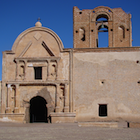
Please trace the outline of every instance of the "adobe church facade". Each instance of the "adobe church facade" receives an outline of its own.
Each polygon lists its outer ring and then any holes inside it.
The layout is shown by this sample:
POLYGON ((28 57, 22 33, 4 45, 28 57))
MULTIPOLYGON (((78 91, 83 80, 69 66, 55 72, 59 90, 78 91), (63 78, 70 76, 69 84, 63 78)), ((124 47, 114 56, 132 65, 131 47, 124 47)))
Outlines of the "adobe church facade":
POLYGON ((26 30, 19 35, 15 41, 10 51, 3 51, 2 76, 1 110, 0 118, 15 121, 28 123, 29 122, 50 122, 54 123, 63 122, 110 121, 125 121, 140 122, 140 47, 132 47, 132 38, 131 15, 126 13, 120 8, 116 8, 112 9, 108 7, 101 6, 90 10, 80 10, 76 7, 73 8, 73 28, 74 44, 73 48, 65 49, 61 40, 55 32, 45 27, 38 21, 35 26, 26 30), (100 38, 99 33, 104 33, 108 32, 108 46, 100 47, 100 38))

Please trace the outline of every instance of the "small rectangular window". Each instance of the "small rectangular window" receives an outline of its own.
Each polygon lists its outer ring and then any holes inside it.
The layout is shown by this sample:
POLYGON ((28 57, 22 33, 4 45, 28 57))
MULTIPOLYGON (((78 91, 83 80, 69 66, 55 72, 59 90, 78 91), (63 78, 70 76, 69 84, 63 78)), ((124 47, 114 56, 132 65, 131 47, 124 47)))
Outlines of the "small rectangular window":
POLYGON ((34 75, 36 80, 42 79, 42 67, 34 67, 34 75))
POLYGON ((100 104, 99 107, 99 116, 102 117, 106 117, 107 115, 107 104, 100 104))

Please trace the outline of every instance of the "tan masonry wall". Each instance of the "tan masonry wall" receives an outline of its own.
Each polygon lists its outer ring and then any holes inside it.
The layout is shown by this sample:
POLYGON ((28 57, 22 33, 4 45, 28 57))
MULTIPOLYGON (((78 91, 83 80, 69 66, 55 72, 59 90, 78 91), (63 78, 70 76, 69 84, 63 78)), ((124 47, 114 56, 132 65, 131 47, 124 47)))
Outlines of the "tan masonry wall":
POLYGON ((136 121, 134 120, 140 121, 139 116, 140 118, 140 107, 139 103, 140 99, 140 86, 138 82, 140 75, 139 70, 140 72, 140 62, 139 64, 140 56, 140 52, 86 52, 82 53, 77 51, 73 55, 73 84, 74 106, 74 111, 76 111, 76 121, 109 121, 125 120, 129 121, 131 120, 136 121), (107 117, 99 117, 99 104, 107 104, 107 117))

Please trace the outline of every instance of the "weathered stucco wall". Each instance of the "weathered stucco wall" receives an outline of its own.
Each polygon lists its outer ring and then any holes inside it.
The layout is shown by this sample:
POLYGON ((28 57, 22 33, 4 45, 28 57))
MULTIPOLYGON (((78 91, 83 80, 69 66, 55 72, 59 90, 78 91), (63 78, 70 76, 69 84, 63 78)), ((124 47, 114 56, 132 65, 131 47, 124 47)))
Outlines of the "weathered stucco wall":
POLYGON ((139 106, 140 98, 140 86, 137 82, 139 81, 140 73, 139 74, 140 68, 140 64, 136 62, 140 59, 140 52, 88 52, 80 53, 76 52, 78 53, 74 53, 73 64, 73 85, 74 105, 77 117, 75 118, 79 121, 83 121, 106 120, 115 120, 122 119, 126 120, 138 118, 140 117, 140 104, 139 106), (107 117, 99 117, 99 104, 107 104, 107 117))
MULTIPOLYGON (((8 120, 12 120, 29 122, 30 109, 30 101, 35 97, 40 96, 46 100, 46 107, 48 110, 47 114, 50 115, 51 112, 69 112, 69 55, 69 51, 63 51, 63 45, 59 37, 51 30, 40 26, 39 27, 35 26, 37 27, 30 28, 21 33, 17 38, 14 43, 11 51, 7 51, 3 52, 3 59, 2 82, 2 96, 0 96, 2 100, 1 106, 1 110, 0 119, 6 116, 8 120), (20 116, 20 119, 17 117, 20 116)), ((42 23, 38 22, 39 26, 42 23)))

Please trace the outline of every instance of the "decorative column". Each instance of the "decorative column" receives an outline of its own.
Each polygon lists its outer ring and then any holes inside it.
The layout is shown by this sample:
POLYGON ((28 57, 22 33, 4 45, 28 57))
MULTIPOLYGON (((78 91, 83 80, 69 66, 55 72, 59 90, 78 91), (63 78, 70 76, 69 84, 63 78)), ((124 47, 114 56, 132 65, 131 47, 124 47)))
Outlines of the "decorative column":
POLYGON ((24 60, 24 80, 26 80, 27 68, 27 60, 24 60))
POLYGON ((69 108, 68 97, 68 91, 67 93, 68 89, 68 84, 65 84, 65 91, 63 92, 65 92, 64 96, 65 94, 64 101, 65 99, 64 104, 65 102, 64 107, 64 112, 69 112, 69 108))
POLYGON ((42 80, 45 81, 46 81, 47 77, 47 62, 45 60, 45 63, 42 67, 42 80))
POLYGON ((14 84, 10 85, 12 84, 8 84, 7 87, 7 95, 6 108, 5 112, 8 113, 14 113, 15 104, 16 100, 16 86, 14 84))
POLYGON ((19 78, 19 60, 16 60, 16 80, 20 79, 19 78))
POLYGON ((47 80, 48 76, 48 61, 46 59, 44 68, 43 71, 44 69, 42 76, 42 78, 45 82, 47 80))
POLYGON ((59 78, 58 72, 59 70, 59 63, 60 59, 57 59, 56 62, 56 76, 55 80, 58 80, 59 78))
POLYGON ((5 113, 10 113, 9 102, 9 89, 11 85, 9 84, 7 84, 7 89, 6 102, 6 108, 5 113))
POLYGON ((48 61, 47 70, 47 79, 45 80, 49 80, 50 78, 50 60, 46 60, 48 61))
POLYGON ((9 104, 11 111, 11 113, 14 113, 15 103, 16 89, 16 87, 13 83, 12 86, 11 84, 9 88, 10 90, 10 91, 9 94, 10 92, 9 97, 9 104))
POLYGON ((19 90, 18 90, 19 88, 19 84, 16 84, 15 89, 14 102, 14 113, 19 113, 19 90))
POLYGON ((56 76, 55 80, 57 80, 58 74, 58 60, 56 60, 56 76))
POLYGON ((56 107, 55 108, 55 112, 60 112, 60 107, 59 94, 59 88, 60 88, 59 84, 56 84, 56 99, 55 100, 56 104, 55 102, 56 107))

